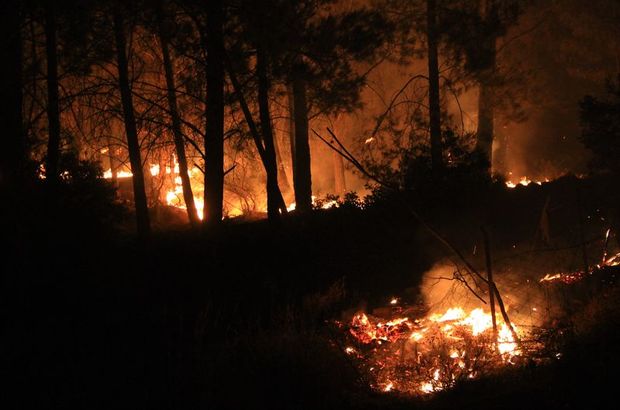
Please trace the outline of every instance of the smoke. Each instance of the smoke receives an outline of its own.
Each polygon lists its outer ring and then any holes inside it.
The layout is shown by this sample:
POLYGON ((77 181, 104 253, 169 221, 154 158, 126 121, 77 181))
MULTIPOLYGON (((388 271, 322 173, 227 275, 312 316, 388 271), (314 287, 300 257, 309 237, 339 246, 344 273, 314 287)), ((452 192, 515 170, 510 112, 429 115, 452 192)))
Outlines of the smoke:
MULTIPOLYGON (((493 277, 511 322, 519 328, 541 327, 557 318, 563 313, 561 295, 557 290, 540 283, 539 278, 529 277, 523 274, 504 272, 499 272, 493 277)), ((490 312, 488 287, 485 282, 460 270, 452 263, 448 261, 440 261, 424 274, 421 284, 421 294, 430 314, 444 314, 449 308, 459 307, 470 313, 475 308, 482 308, 486 313, 490 312)), ((497 300, 495 306, 497 317, 501 319, 501 313, 497 300)))

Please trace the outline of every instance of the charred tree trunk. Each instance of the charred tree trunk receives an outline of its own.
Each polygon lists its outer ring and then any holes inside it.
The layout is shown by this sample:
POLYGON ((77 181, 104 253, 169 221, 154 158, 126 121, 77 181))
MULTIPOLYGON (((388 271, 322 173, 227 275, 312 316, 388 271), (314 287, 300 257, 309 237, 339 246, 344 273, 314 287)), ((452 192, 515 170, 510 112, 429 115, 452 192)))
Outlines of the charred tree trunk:
POLYGON ((52 1, 47 1, 45 8, 45 28, 47 71, 46 77, 47 87, 47 106, 48 128, 49 135, 47 151, 46 172, 46 179, 50 184, 54 184, 58 181, 60 150, 60 120, 59 101, 57 63, 56 16, 54 6, 52 1))
POLYGON ((308 113, 306 95, 306 90, 305 71, 302 63, 293 68, 292 83, 295 128, 294 161, 294 185, 296 206, 296 210, 302 213, 308 212, 312 209, 311 186, 311 165, 308 132, 308 113))
POLYGON ((284 205, 281 193, 278 184, 278 173, 271 120, 269 105, 269 98, 270 82, 268 76, 268 68, 269 62, 261 47, 258 46, 256 67, 258 80, 258 98, 260 121, 264 147, 265 149, 265 168, 267 176, 267 208, 269 220, 274 222, 279 220, 279 211, 284 205))
POLYGON ((169 50, 168 34, 163 20, 164 16, 163 5, 159 2, 157 11, 158 15, 158 34, 161 45, 167 90, 167 97, 171 120, 172 124, 173 138, 178 161, 184 201, 186 205, 189 221, 192 226, 197 226, 199 221, 191 185, 181 125, 181 121, 178 109, 175 81, 174 77, 173 62, 169 50))
MULTIPOLYGON (((491 173, 493 160, 492 155, 492 149, 494 133, 494 94, 493 83, 496 67, 496 36, 490 35, 485 41, 482 46, 484 51, 486 67, 481 71, 479 79, 478 123, 476 148, 486 163, 489 175, 491 173)), ((484 19, 487 23, 495 19, 494 15, 496 12, 494 3, 482 0, 481 11, 484 19)))
POLYGON ((131 87, 129 81, 129 72, 126 51, 126 44, 123 18, 119 11, 116 11, 113 16, 113 27, 116 45, 119 82, 124 119, 131 169, 133 175, 132 179, 137 222, 137 231, 140 236, 146 236, 150 231, 150 224, 141 155, 137 132, 132 98, 131 87))
POLYGON ((6 59, 6 74, 0 77, 0 91, 2 95, 0 102, 0 128, 3 135, 2 148, 0 152, 0 187, 10 186, 17 182, 23 170, 23 164, 25 157, 25 146, 22 126, 23 122, 22 105, 23 96, 22 91, 22 65, 21 16, 17 1, 8 1, 0 6, 0 28, 1 32, 0 37, 2 54, 6 59))
POLYGON ((438 48, 437 22, 436 17, 437 5, 435 0, 427 0, 427 30, 428 52, 429 95, 430 144, 431 146, 431 152, 432 172, 435 177, 439 176, 442 172, 444 164, 442 154, 440 98, 439 87, 438 48))
POLYGON ((224 173, 224 46, 223 29, 224 13, 222 0, 211 0, 206 3, 207 11, 207 20, 205 42, 207 50, 206 85, 207 91, 205 117, 206 121, 205 152, 204 215, 204 223, 212 225, 217 225, 221 223, 223 212, 224 173))

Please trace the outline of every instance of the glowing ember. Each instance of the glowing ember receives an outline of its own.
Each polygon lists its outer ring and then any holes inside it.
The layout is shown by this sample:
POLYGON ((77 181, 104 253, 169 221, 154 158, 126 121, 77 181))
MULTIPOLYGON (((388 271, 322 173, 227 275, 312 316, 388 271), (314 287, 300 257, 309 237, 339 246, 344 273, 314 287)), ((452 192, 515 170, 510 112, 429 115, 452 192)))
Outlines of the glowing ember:
POLYGON ((603 266, 616 266, 620 265, 620 253, 618 253, 609 258, 605 259, 603 266))
POLYGON ((398 318, 385 322, 387 323, 379 322, 373 325, 366 314, 362 313, 353 317, 350 330, 351 334, 361 342, 366 344, 375 341, 393 341, 403 337, 403 331, 409 328, 408 318, 398 318))
POLYGON ((562 278, 562 274, 558 273, 559 274, 547 274, 541 279, 540 280, 541 284, 543 282, 552 282, 558 280, 559 280, 562 278))
POLYGON ((595 266, 595 268, 589 268, 587 272, 581 271, 563 273, 547 274, 538 281, 541 283, 549 283, 560 282, 566 284, 572 284, 582 280, 582 279, 593 274, 598 270, 608 267, 614 267, 620 265, 620 252, 610 257, 604 256, 604 259, 601 264, 595 266))

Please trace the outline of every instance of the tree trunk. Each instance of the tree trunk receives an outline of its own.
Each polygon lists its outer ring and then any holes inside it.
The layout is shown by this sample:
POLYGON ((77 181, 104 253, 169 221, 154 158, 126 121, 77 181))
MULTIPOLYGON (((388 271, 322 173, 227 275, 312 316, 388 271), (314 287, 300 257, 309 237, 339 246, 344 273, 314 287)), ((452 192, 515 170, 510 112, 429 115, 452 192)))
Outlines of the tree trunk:
POLYGON ((271 118, 269 106, 269 96, 270 84, 267 71, 269 62, 261 47, 258 47, 256 67, 258 80, 258 99, 260 120, 264 147, 265 149, 265 168, 267 176, 267 208, 269 220, 274 222, 279 220, 279 210, 282 204, 282 198, 278 184, 278 172, 271 123, 271 118))
POLYGON ((289 138, 291 157, 291 169, 293 177, 293 184, 294 186, 295 164, 295 128, 294 105, 294 98, 292 85, 288 83, 287 88, 288 116, 288 124, 289 138))
POLYGON ((490 245, 489 236, 485 228, 482 226, 483 239, 484 243, 485 257, 487 273, 487 279, 489 295, 489 304, 491 313, 492 325, 494 340, 493 338, 494 343, 497 343, 497 336, 498 336, 496 315, 495 306, 495 297, 492 264, 491 250, 490 245))
POLYGON ((278 171, 278 175, 279 185, 282 187, 280 192, 284 192, 287 196, 291 191, 291 183, 289 174, 282 159, 282 152, 280 148, 280 144, 278 141, 278 137, 277 133, 274 133, 274 148, 275 152, 278 171))
POLYGON ((292 84, 295 127, 294 162, 294 185, 296 206, 296 210, 301 213, 309 212, 312 208, 311 187, 311 164, 308 134, 308 113, 306 97, 306 90, 305 71, 302 65, 298 65, 293 69, 292 84))
POLYGON ((491 173, 493 160, 492 153, 492 149, 494 129, 494 120, 493 93, 492 86, 488 83, 486 79, 482 79, 479 84, 478 117, 477 140, 476 149, 482 154, 488 168, 488 172, 491 173))
POLYGON ((431 158, 433 175, 436 177, 440 175, 444 167, 442 153, 441 128, 440 96, 439 91, 438 45, 436 13, 436 0, 427 0, 427 30, 428 52, 429 92, 429 109, 430 131, 431 158))
POLYGON ((2 95, 0 102, 0 125, 4 139, 0 153, 0 187, 10 186, 16 183, 23 170, 25 155, 25 146, 22 126, 23 122, 22 105, 22 62, 21 25, 21 15, 19 9, 19 2, 8 1, 0 6, 0 19, 1 28, 0 41, 2 54, 7 59, 5 75, 0 76, 0 91, 2 95))
MULTIPOLYGON (((490 36, 482 46, 488 59, 488 67, 480 73, 479 84, 478 113, 478 123, 476 148, 485 160, 489 175, 492 171, 492 149, 494 133, 494 99, 493 80, 496 68, 496 36, 490 36)), ((482 1, 481 12, 485 21, 492 21, 494 18, 492 14, 496 12, 493 4, 487 4, 489 1, 482 1)))
POLYGON ((197 226, 199 222, 190 180, 180 118, 176 95, 176 89, 174 76, 173 63, 169 52, 168 37, 163 19, 164 17, 163 7, 160 2, 157 12, 158 14, 158 33, 161 45, 167 90, 167 97, 172 125, 173 137, 178 162, 184 200, 187 210, 189 221, 192 226, 197 226))
POLYGON ((49 135, 47 151, 46 172, 46 179, 50 184, 54 184, 58 181, 60 149, 60 121, 59 102, 57 60, 56 19, 54 6, 52 1, 47 1, 45 8, 45 28, 46 48, 47 70, 47 106, 48 128, 49 135))
POLYGON ((224 13, 222 0, 211 0, 206 3, 207 11, 207 21, 205 42, 207 50, 206 85, 207 91, 205 117, 206 121, 205 151, 204 222, 211 225, 217 225, 221 223, 223 212, 224 171, 224 61, 224 46, 223 29, 224 13))
POLYGON ((131 170, 133 175, 132 179, 137 222, 137 230, 139 235, 143 237, 149 234, 150 230, 150 225, 142 162, 134 114, 132 95, 129 80, 128 63, 126 53, 126 43, 124 31, 124 25, 122 16, 118 10, 113 17, 113 26, 116 46, 119 83, 129 155, 131 170))
MULTIPOLYGON (((267 173, 268 165, 267 153, 259 132, 244 96, 243 91, 234 71, 232 65, 227 56, 225 56, 225 63, 229 76, 250 131, 262 163, 267 173)), ((279 187, 276 183, 272 188, 274 197, 278 202, 281 213, 287 213, 286 206, 279 187)), ((275 151, 275 144, 274 146, 274 153, 275 151)))

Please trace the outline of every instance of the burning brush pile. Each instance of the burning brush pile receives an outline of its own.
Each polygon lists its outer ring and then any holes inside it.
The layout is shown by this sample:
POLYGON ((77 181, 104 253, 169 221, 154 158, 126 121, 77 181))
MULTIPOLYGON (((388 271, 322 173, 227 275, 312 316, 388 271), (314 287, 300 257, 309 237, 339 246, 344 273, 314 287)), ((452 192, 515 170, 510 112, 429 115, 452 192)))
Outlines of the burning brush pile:
MULTIPOLYGON (((553 309, 558 306, 554 286, 573 286, 579 279, 573 273, 571 281, 553 281, 547 276, 533 280, 527 279, 516 285, 514 279, 497 285, 504 290, 502 313, 491 311, 489 303, 461 280, 450 280, 450 273, 455 267, 443 264, 437 266, 426 274, 422 286, 424 303, 409 305, 394 297, 383 307, 375 309, 371 313, 357 312, 348 320, 335 322, 339 330, 341 348, 358 372, 360 379, 374 390, 411 395, 422 395, 448 389, 465 380, 491 375, 507 368, 548 362, 561 358, 556 338, 563 332, 557 325, 559 314, 553 309)), ((620 256, 616 255, 610 258, 605 255, 604 262, 580 277, 595 275, 607 275, 610 268, 617 266, 620 256)), ((457 278, 458 269, 453 278, 457 278)), ((564 278, 568 274, 557 276, 564 278)))
POLYGON ((450 308, 443 313, 435 313, 417 317, 415 307, 399 306, 397 300, 393 299, 392 318, 387 319, 364 313, 357 313, 348 325, 340 324, 347 331, 345 351, 366 383, 374 389, 387 392, 394 391, 414 395, 435 392, 454 386, 457 382, 497 371, 505 366, 523 364, 541 346, 524 342, 525 332, 517 327, 511 330, 509 325, 498 319, 494 331, 491 314, 478 307, 468 311, 460 307, 450 308))

